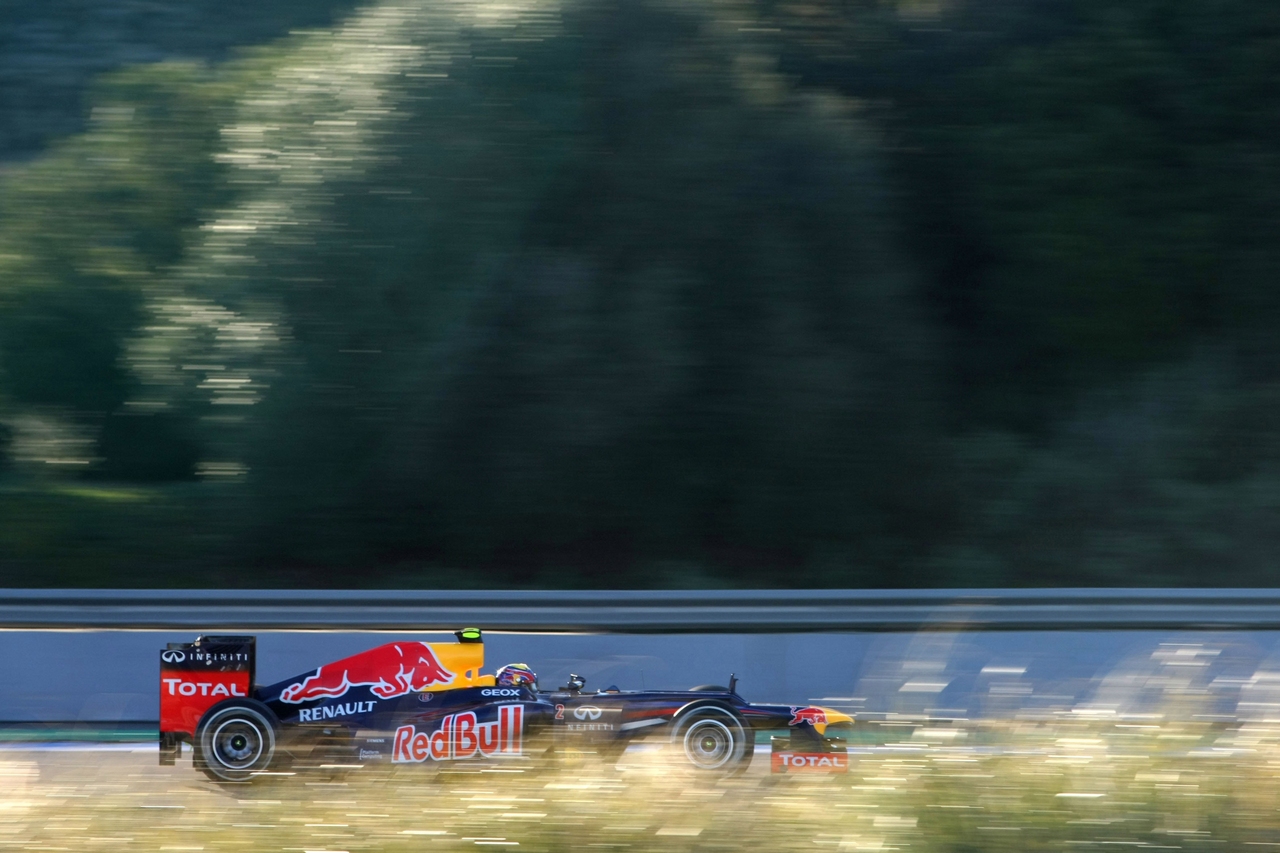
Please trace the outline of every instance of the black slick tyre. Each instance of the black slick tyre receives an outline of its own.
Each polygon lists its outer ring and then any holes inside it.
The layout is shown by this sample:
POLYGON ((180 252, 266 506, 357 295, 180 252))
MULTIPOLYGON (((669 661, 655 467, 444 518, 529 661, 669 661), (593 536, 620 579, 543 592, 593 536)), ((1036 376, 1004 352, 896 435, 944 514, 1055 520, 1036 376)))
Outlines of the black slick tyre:
POLYGON ((709 706, 691 710, 678 720, 672 734, 672 742, 679 755, 696 771, 728 774, 745 768, 749 755, 748 732, 736 715, 724 708, 709 706))
POLYGON ((197 767, 213 780, 220 782, 245 782, 269 768, 276 754, 277 734, 274 715, 264 704, 250 700, 233 700, 214 706, 204 715, 196 732, 195 754, 197 767))

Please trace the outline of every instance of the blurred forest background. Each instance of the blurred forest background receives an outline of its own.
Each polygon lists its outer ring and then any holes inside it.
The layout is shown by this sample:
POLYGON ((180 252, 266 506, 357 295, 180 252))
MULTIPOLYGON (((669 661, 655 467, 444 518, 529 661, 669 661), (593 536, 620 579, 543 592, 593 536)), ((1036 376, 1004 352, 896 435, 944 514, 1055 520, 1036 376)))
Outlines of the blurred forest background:
POLYGON ((244 0, 10 0, 0 6, 0 586, 770 586, 1277 585, 1280 496, 1280 5, 1260 0, 396 0, 379 3, 244 0))

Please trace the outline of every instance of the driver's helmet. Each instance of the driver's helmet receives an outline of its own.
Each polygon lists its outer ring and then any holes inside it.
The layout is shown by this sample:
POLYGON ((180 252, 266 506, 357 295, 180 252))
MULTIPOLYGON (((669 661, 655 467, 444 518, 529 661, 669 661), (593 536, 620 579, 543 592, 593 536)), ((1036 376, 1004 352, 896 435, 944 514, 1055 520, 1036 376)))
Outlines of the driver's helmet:
POLYGON ((537 677, 527 664, 519 663, 513 663, 500 668, 495 675, 495 682, 497 686, 518 687, 528 687, 536 690, 537 682, 537 677))

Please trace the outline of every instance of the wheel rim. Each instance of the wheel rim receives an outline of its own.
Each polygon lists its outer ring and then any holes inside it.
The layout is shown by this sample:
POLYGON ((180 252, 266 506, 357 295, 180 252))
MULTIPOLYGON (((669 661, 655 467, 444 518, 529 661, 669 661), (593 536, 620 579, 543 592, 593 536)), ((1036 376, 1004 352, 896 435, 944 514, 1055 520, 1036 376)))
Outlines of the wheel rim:
POLYGON ((213 757, 224 767, 234 770, 247 770, 253 767, 262 755, 264 748, 262 733, 253 721, 243 718, 230 718, 220 723, 214 731, 211 739, 213 757))
POLYGON ((722 721, 710 719, 701 719, 689 726, 684 735, 683 742, 685 755, 692 764, 701 769, 716 769, 727 763, 733 756, 735 742, 733 734, 722 721))

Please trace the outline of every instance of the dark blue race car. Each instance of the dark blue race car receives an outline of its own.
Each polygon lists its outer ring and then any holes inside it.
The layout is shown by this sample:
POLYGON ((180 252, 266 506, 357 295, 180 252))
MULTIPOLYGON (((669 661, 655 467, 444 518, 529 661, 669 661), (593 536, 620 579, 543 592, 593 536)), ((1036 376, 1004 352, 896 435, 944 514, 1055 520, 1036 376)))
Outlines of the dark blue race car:
POLYGON ((255 638, 209 635, 187 644, 171 644, 160 653, 161 764, 174 764, 182 742, 193 744, 195 765, 218 782, 244 782, 263 775, 312 767, 345 767, 390 764, 458 766, 452 762, 530 761, 572 751, 616 759, 635 738, 657 736, 671 742, 678 756, 699 771, 727 773, 745 769, 753 755, 756 731, 785 731, 787 736, 773 739, 772 769, 776 772, 814 771, 844 772, 848 757, 840 736, 853 722, 847 715, 825 708, 747 703, 737 694, 735 678, 726 686, 705 685, 688 690, 588 691, 582 677, 572 676, 568 685, 553 691, 540 691, 535 683, 502 684, 482 671, 485 651, 479 630, 458 631, 456 643, 395 641, 272 685, 255 683, 255 638))

